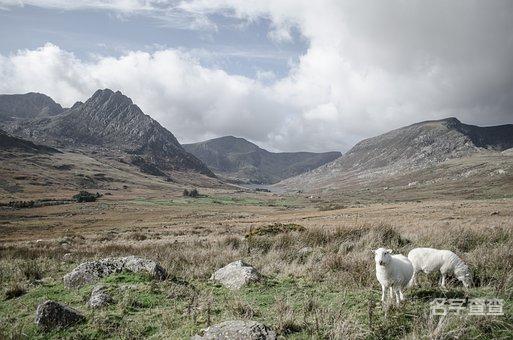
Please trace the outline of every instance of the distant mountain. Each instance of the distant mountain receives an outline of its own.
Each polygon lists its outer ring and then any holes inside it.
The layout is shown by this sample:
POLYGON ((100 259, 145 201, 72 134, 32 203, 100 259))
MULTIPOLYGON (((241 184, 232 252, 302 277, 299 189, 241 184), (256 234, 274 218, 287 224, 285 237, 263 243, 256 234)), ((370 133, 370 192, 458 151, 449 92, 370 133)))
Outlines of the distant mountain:
POLYGON ((5 150, 10 151, 22 151, 30 153, 59 153, 59 151, 51 147, 43 145, 39 145, 29 141, 9 135, 6 131, 0 130, 0 148, 5 151, 5 150))
POLYGON ((507 125, 488 127, 481 127, 464 124, 454 117, 441 120, 426 121, 391 131, 382 135, 364 140, 358 143, 354 147, 341 157, 332 162, 312 171, 284 181, 280 185, 291 188, 303 190, 315 190, 320 188, 333 189, 357 183, 361 186, 372 180, 379 181, 394 176, 436 165, 447 160, 468 157, 476 153, 487 151, 501 151, 513 147, 513 125, 507 125))
POLYGON ((96 91, 85 103, 78 102, 69 109, 56 116, 41 118, 18 122, 9 126, 11 132, 16 135, 45 144, 68 148, 84 146, 99 148, 105 148, 130 155, 131 162, 140 167, 143 171, 158 175, 165 171, 175 170, 180 171, 192 170, 213 177, 213 173, 198 159, 184 150, 172 133, 163 127, 156 121, 143 113, 141 109, 119 91, 115 92, 109 89, 96 91))
POLYGON ((293 152, 275 153, 267 151, 244 139, 231 136, 227 136, 192 144, 184 144, 183 147, 189 152, 193 154, 209 166, 216 174, 234 181, 270 184, 275 183, 283 179, 300 174, 318 167, 341 156, 339 152, 314 153, 310 152, 293 152))
POLYGON ((364 140, 358 143, 341 158, 337 160, 335 166, 345 169, 369 169, 383 167, 389 165, 410 167, 436 163, 451 158, 466 156, 477 151, 481 148, 496 150, 500 151, 513 147, 513 125, 508 125, 489 127, 480 127, 464 124, 454 117, 441 120, 422 122, 388 132, 382 135, 364 140))
POLYGON ((24 94, 0 95, 0 121, 7 121, 17 119, 29 119, 39 117, 53 116, 62 113, 64 110, 61 105, 55 102, 49 97, 43 94, 33 92, 24 94))

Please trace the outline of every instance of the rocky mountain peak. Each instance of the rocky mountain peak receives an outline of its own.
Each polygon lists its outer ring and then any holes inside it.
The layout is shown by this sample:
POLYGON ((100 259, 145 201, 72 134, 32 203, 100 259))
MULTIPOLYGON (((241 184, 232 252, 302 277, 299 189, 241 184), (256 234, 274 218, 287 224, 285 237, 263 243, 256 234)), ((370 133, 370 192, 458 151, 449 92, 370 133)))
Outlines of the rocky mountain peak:
POLYGON ((0 95, 0 121, 5 121, 21 119, 30 119, 38 117, 45 117, 57 115, 63 112, 63 107, 44 94, 31 92, 30 93, 22 94, 0 95))
POLYGON ((10 129, 14 134, 43 143, 65 148, 79 146, 90 146, 108 148, 134 156, 138 164, 146 163, 163 171, 174 170, 193 170, 211 176, 215 175, 198 159, 184 150, 172 133, 146 114, 126 96, 119 91, 115 92, 109 89, 99 89, 84 103, 78 102, 58 116, 42 119, 35 119, 24 122, 10 129))
POLYGON ((128 97, 124 95, 119 91, 115 92, 109 89, 99 89, 86 101, 86 105, 100 108, 109 109, 128 106, 133 105, 132 100, 128 97))
POLYGON ((102 90, 98 90, 85 102, 83 106, 77 107, 73 106, 79 109, 94 116, 98 119, 111 121, 120 115, 122 120, 128 116, 132 116, 137 119, 143 119, 148 118, 137 105, 133 104, 132 100, 119 91, 115 92, 109 89, 104 89, 102 90))
POLYGON ((440 120, 441 123, 446 125, 448 128, 452 128, 463 125, 462 124, 460 120, 459 120, 455 117, 450 117, 440 120))

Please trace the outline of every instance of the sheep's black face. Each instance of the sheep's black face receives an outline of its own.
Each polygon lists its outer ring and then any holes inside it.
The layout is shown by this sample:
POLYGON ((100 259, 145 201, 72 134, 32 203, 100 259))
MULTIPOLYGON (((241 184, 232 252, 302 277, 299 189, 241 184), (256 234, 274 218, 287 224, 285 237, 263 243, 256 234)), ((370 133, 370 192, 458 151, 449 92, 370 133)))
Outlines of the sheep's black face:
POLYGON ((391 260, 391 254, 392 250, 383 248, 379 248, 374 251, 376 264, 382 266, 386 266, 391 260))

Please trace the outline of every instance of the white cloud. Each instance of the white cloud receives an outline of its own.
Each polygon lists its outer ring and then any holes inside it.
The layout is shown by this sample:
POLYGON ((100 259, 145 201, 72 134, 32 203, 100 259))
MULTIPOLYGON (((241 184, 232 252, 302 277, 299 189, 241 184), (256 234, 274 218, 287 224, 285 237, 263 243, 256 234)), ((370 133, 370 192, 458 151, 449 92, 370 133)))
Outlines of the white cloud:
MULTIPOLYGON (((310 43, 308 50, 289 74, 275 85, 275 90, 283 97, 296 104, 299 111, 294 124, 296 130, 307 124, 298 115, 311 119, 313 114, 319 117, 330 117, 331 126, 322 137, 328 147, 333 141, 341 139, 350 144, 360 138, 386 131, 391 128, 426 119, 434 119, 454 115, 469 123, 488 124, 511 123, 513 119, 513 45, 513 3, 507 0, 490 2, 474 1, 432 1, 428 4, 422 0, 381 2, 357 0, 353 1, 263 0, 257 2, 230 0, 194 0, 186 3, 183 8, 206 13, 220 11, 247 20, 263 17, 270 18, 276 27, 283 27, 283 23, 293 24, 310 43)), ((299 144, 288 140, 295 147, 299 144)))
MULTIPOLYGON (((188 141, 227 134, 243 136, 278 150, 345 150, 358 140, 407 124, 423 120, 456 116, 467 123, 486 124, 512 123, 513 117, 513 1, 422 1, 418 0, 381 2, 361 0, 356 1, 262 0, 258 1, 202 0, 182 2, 119 0, 106 2, 74 2, 75 6, 105 6, 129 12, 150 11, 188 17, 206 18, 213 13, 236 17, 249 22, 263 17, 272 21, 268 36, 279 43, 291 41, 290 29, 294 26, 309 43, 308 49, 291 68, 287 77, 273 80, 270 73, 260 70, 256 80, 228 74, 222 70, 203 67, 193 56, 199 53, 172 49, 163 49, 153 53, 134 51, 117 58, 101 57, 91 63, 81 60, 53 45, 0 58, 0 74, 4 80, 0 85, 2 92, 42 91, 69 106, 74 99, 84 99, 98 87, 108 87, 122 90, 151 115, 167 127, 183 141, 188 141), (175 11, 162 12, 162 8, 175 11)), ((65 7, 68 2, 47 0, 47 6, 65 7)), ((5 7, 8 2, 0 0, 0 5, 5 7)))
POLYGON ((257 141, 266 142, 267 134, 281 124, 290 110, 271 90, 257 81, 245 77, 229 75, 225 71, 204 68, 194 59, 185 53, 171 49, 162 50, 152 53, 136 51, 128 53, 118 58, 110 57, 98 57, 94 62, 85 62, 52 44, 47 44, 36 50, 23 50, 11 56, 0 56, 0 77, 5 80, 0 84, 0 93, 19 93, 35 91, 47 94, 63 105, 70 106, 77 100, 85 101, 97 88, 109 88, 121 91, 133 99, 143 110, 172 131, 182 141, 196 141, 208 136, 232 134, 243 136, 257 141))

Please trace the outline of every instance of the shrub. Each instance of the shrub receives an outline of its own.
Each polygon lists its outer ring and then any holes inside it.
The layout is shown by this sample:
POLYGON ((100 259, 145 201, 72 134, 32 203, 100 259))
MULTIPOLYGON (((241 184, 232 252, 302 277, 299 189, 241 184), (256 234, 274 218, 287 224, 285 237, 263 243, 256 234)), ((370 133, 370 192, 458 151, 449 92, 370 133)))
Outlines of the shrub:
POLYGON ((246 235, 246 237, 254 236, 275 235, 283 233, 286 233, 294 231, 300 232, 305 231, 305 227, 298 224, 292 223, 287 224, 279 223, 275 223, 269 225, 259 226, 251 229, 246 235))
POLYGON ((30 208, 34 206, 35 202, 33 201, 11 201, 8 203, 8 207, 9 206, 16 209, 25 208, 30 208))
POLYGON ((81 202, 94 202, 98 198, 101 196, 98 192, 95 194, 91 193, 87 191, 80 191, 80 192, 72 197, 73 199, 74 200, 80 203, 81 202))
POLYGON ((193 189, 189 191, 190 190, 184 189, 183 194, 184 197, 190 197, 195 198, 200 196, 200 195, 197 189, 193 189))

